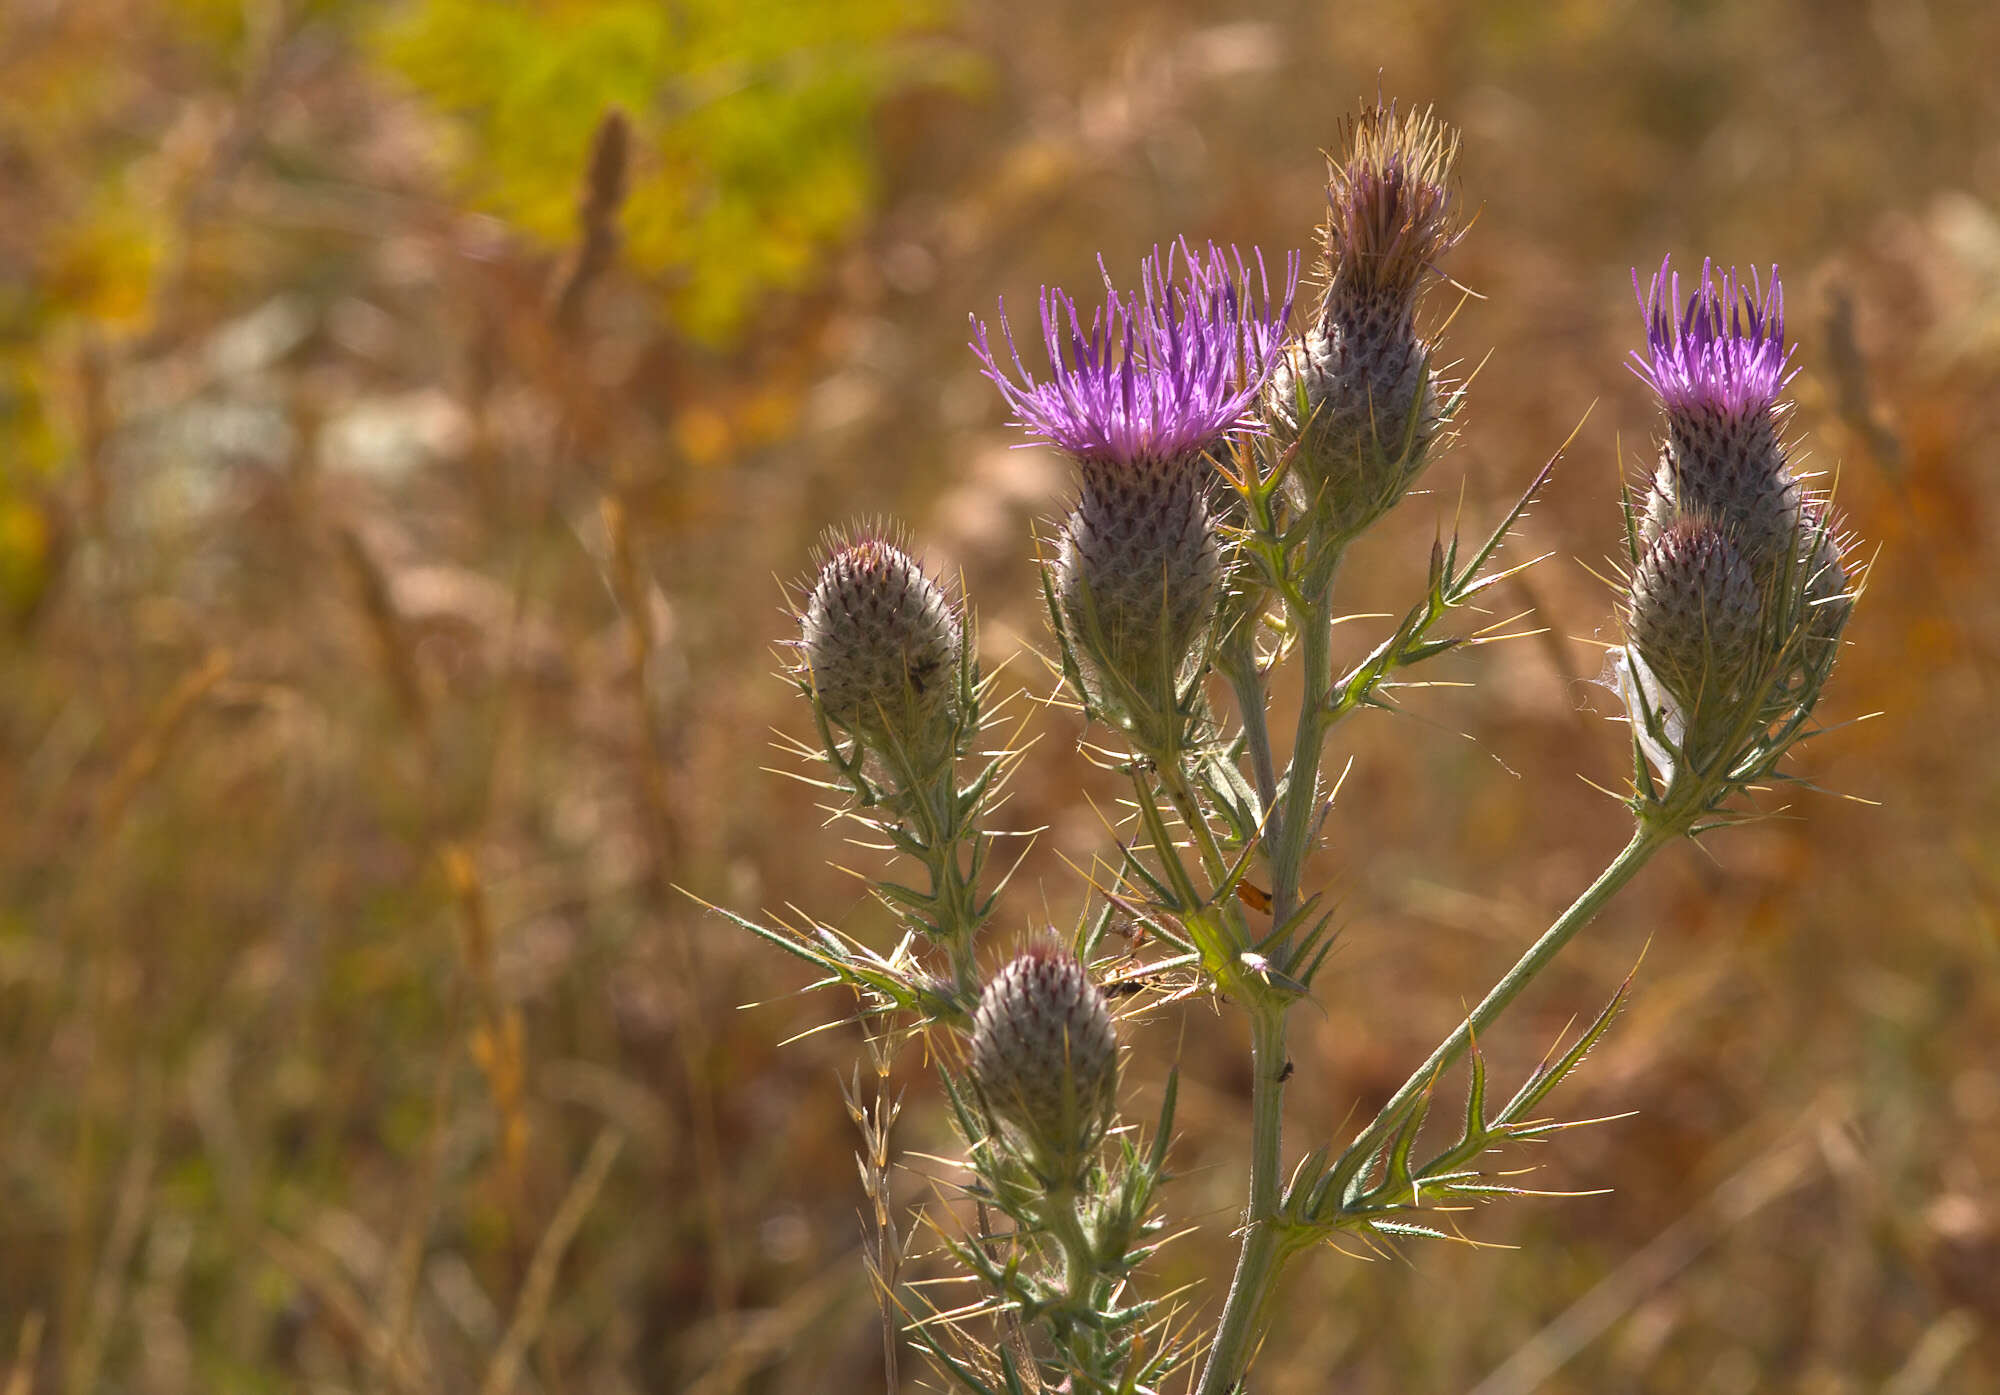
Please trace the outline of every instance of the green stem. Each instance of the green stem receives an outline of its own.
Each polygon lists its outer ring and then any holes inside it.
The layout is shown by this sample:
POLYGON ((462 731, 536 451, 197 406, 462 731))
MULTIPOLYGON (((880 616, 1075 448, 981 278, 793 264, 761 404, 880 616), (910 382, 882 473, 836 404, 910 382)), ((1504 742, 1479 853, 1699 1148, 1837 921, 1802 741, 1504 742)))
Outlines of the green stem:
POLYGON ((926 836, 928 870, 938 912, 938 921, 952 966, 954 982, 961 996, 978 994, 979 978, 974 953, 977 925, 975 888, 968 882, 960 861, 960 848, 968 833, 949 812, 957 800, 949 779, 930 794, 942 797, 946 809, 930 808, 926 836))
MULTIPOLYGON (((1245 1000, 1252 1024, 1253 1075, 1251 1172, 1248 1205, 1238 1261, 1197 1395, 1225 1395, 1240 1379, 1253 1351, 1258 1318, 1285 1258, 1278 1218, 1282 1195, 1282 1107, 1288 998, 1262 995, 1245 1000)), ((1319 772, 1332 680, 1331 594, 1338 557, 1315 571, 1303 594, 1288 596, 1289 619, 1301 635, 1303 674, 1301 704, 1280 807, 1273 816, 1269 858, 1274 924, 1283 924, 1300 902, 1300 880, 1319 794, 1319 772)), ((1271 958, 1282 968, 1289 968, 1284 945, 1271 958)))
MULTIPOLYGON (((1278 1157, 1278 1111, 1284 1035, 1283 1011, 1270 1008, 1253 1017, 1257 1063, 1253 1104, 1253 1163, 1251 1209, 1237 1269, 1197 1395, 1228 1395, 1244 1375, 1253 1347, 1256 1321, 1286 1257, 1277 1220, 1281 1201, 1265 1189, 1267 1178, 1274 1189, 1278 1157)), ((1627 845, 1580 897, 1530 948, 1456 1030, 1411 1077, 1348 1149, 1336 1167, 1355 1158, 1363 1166, 1393 1135, 1405 1112, 1506 1008, 1581 929, 1629 882, 1660 847, 1680 834, 1680 823, 1647 821, 1638 828, 1627 845)))
POLYGON ((1263 808, 1268 811, 1276 798, 1276 776, 1266 711, 1267 689, 1257 669, 1255 653, 1249 642, 1233 637, 1220 655, 1220 667, 1233 692, 1251 758, 1252 773, 1263 808))
MULTIPOLYGON (((1625 847, 1578 898, 1522 956, 1451 1035, 1440 1044, 1347 1149, 1335 1167, 1352 1162, 1360 1169, 1394 1134, 1409 1107, 1448 1070, 1553 959, 1637 873, 1657 850, 1680 833, 1679 825, 1642 821, 1625 847)), ((1329 1196, 1328 1203, 1338 1207, 1340 1196, 1329 1196)))
POLYGON ((977 861, 978 828, 962 814, 953 765, 926 772, 899 746, 882 753, 892 770, 897 794, 888 806, 913 834, 930 881, 930 899, 938 933, 951 961, 955 989, 962 1000, 976 1000, 980 982, 974 951, 979 919, 976 890, 961 862, 961 848, 971 844, 977 861))
POLYGON ((1227 1395, 1241 1378, 1254 1348, 1257 1319, 1284 1259, 1278 1222, 1282 1162, 1281 1129, 1282 1097, 1285 1071, 1286 1001, 1259 1004, 1252 1009, 1253 1059, 1252 1167, 1248 1208, 1238 1262, 1196 1395, 1227 1395))
POLYGON ((1063 1256, 1065 1293, 1070 1303, 1080 1309, 1087 1306, 1095 1271, 1094 1257, 1077 1213, 1078 1196, 1074 1187, 1065 1186, 1045 1192, 1042 1220, 1057 1242, 1063 1256))
POLYGON ((1156 766, 1159 783, 1180 820, 1188 830, 1211 886, 1220 886, 1227 875, 1229 865, 1203 813, 1177 753, 1171 760, 1162 761, 1156 766))
POLYGON ((1202 896, 1189 873, 1160 808, 1155 782, 1135 772, 1133 782, 1137 805, 1143 827, 1157 854, 1162 873, 1180 904, 1176 909, 1183 911, 1191 910, 1201 904, 1202 896))
MULTIPOLYGON (((1327 727, 1327 705, 1332 686, 1331 595, 1334 567, 1327 567, 1324 579, 1309 590, 1290 618, 1301 628, 1303 690, 1281 807, 1276 817, 1276 849, 1270 860, 1273 924, 1283 924, 1299 903, 1299 887, 1319 793, 1319 765, 1327 727)), ((1283 966, 1282 954, 1272 956, 1283 966)))

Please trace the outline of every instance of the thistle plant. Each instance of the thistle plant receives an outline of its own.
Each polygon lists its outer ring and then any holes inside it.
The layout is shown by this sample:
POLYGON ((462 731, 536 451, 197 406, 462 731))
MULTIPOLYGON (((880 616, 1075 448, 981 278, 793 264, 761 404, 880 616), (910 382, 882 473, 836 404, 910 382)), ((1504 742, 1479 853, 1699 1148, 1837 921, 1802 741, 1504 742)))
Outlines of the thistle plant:
POLYGON ((1142 259, 1133 292, 1105 276, 1101 306, 1048 287, 1038 302, 1044 366, 1030 366, 1002 309, 996 333, 974 318, 971 350, 1020 427, 1074 462, 1074 499, 1041 548, 1052 675, 1132 790, 1109 878, 1088 888, 1074 924, 1006 957, 988 929, 997 892, 988 825, 1016 753, 974 754, 991 686, 978 672, 970 613, 880 528, 833 539, 803 593, 793 677, 814 713, 825 790, 924 875, 875 885, 904 934, 881 949, 820 923, 769 926, 730 916, 852 993, 875 1048, 920 1036, 930 1044, 963 1148, 953 1201, 928 1217, 941 1255, 981 1296, 948 1306, 878 1273, 885 1320, 929 1354, 946 1384, 972 1392, 1240 1390, 1283 1269, 1327 1240, 1442 1236, 1432 1210, 1516 1191, 1492 1155, 1563 1128, 1542 1106, 1608 1028, 1625 993, 1503 1099, 1492 1092, 1476 1040, 1660 848, 1746 818, 1811 725, 1860 588, 1831 504, 1794 470, 1784 436, 1791 363, 1777 272, 1746 282, 1707 266, 1686 294, 1666 263, 1639 294, 1646 343, 1632 365, 1660 400, 1658 466, 1628 494, 1615 678, 1631 733, 1630 840, 1375 1114, 1351 1134, 1288 1150, 1281 1129, 1288 1024, 1327 962, 1333 916, 1304 873, 1335 806, 1332 735, 1356 710, 1393 708, 1402 674, 1442 654, 1511 637, 1458 622, 1521 564, 1500 562, 1507 539, 1552 475, 1552 459, 1481 539, 1433 544, 1421 593, 1375 646, 1336 663, 1336 586, 1345 549, 1399 502, 1448 441, 1467 385, 1443 382, 1429 301, 1464 230, 1450 178, 1458 137, 1433 115, 1376 107, 1352 122, 1330 169, 1317 306, 1292 329, 1300 263, 1177 242, 1142 259), (1254 1067, 1234 1277, 1218 1309, 1149 1289, 1143 1267, 1164 1234, 1175 1089, 1144 1131, 1119 1121, 1119 1082, 1147 1064, 1122 1058, 1108 981, 1125 1016, 1210 994, 1247 1018, 1254 1067), (1287 742, 1274 728, 1266 684, 1277 666, 1296 668, 1301 700, 1287 742), (1105 939, 1113 922, 1144 926, 1151 957, 1116 969, 1105 939), (1427 1129, 1439 1088, 1462 1066, 1463 1108, 1427 1129))

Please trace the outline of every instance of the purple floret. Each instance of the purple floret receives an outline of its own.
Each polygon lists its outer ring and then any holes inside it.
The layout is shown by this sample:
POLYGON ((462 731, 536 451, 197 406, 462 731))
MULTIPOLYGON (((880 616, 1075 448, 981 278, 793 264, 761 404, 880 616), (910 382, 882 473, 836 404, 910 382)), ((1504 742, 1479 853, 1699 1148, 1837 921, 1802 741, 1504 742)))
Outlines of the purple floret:
POLYGON ((1157 250, 1141 263, 1141 289, 1123 298, 1104 272, 1106 299, 1085 329, 1075 302, 1059 288, 1044 288, 1040 297, 1041 324, 1052 375, 1039 383, 1021 359, 1002 306, 1000 322, 1016 374, 1010 376, 989 345, 987 328, 974 317, 971 347, 1014 414, 1015 423, 1082 461, 1120 464, 1194 456, 1236 430, 1256 429, 1250 410, 1277 363, 1299 276, 1299 254, 1289 254, 1283 295, 1275 304, 1260 252, 1254 252, 1256 281, 1241 256, 1210 244, 1204 261, 1182 240, 1163 259, 1157 250))
POLYGON ((1633 352, 1634 372, 1655 391, 1669 412, 1696 411, 1738 418, 1771 410, 1795 371, 1784 340, 1783 297, 1777 267, 1772 267, 1768 285, 1741 282, 1733 270, 1722 275, 1719 288, 1712 280, 1711 263, 1705 261, 1697 288, 1683 303, 1678 275, 1671 272, 1669 257, 1641 294, 1635 268, 1632 279, 1647 325, 1647 353, 1633 352), (1675 307, 1684 306, 1676 320, 1675 307))

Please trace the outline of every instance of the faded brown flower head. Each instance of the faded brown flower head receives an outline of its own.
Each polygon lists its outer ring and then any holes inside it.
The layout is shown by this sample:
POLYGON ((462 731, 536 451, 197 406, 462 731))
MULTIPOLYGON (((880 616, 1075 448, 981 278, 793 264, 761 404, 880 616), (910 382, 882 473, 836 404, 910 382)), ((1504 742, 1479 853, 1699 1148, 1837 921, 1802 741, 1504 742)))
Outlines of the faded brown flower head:
POLYGON ((1321 231, 1324 290, 1314 322, 1283 357, 1265 398, 1265 420, 1280 446, 1298 445, 1295 471, 1326 536, 1339 543, 1356 536, 1400 500, 1423 468, 1448 416, 1432 366, 1433 348, 1416 330, 1417 305, 1442 256, 1464 236, 1450 183, 1460 137, 1430 112, 1402 114, 1379 105, 1347 123, 1344 156, 1329 161, 1328 217, 1321 231))
POLYGON ((1403 113, 1380 104, 1345 123, 1345 159, 1329 158, 1329 214, 1321 229, 1322 259, 1319 269, 1327 280, 1320 315, 1322 327, 1335 320, 1356 324, 1368 307, 1384 313, 1407 313, 1441 257, 1463 236, 1464 228, 1457 217, 1451 181, 1460 141, 1459 132, 1429 111, 1403 113))

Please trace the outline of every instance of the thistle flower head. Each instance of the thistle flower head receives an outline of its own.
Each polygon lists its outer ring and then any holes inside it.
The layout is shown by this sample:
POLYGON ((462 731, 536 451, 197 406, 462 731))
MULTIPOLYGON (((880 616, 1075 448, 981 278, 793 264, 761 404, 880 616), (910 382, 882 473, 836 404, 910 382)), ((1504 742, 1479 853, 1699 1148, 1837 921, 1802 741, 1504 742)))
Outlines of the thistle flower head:
POLYGON ((1416 331, 1416 305, 1440 258, 1464 236, 1450 183, 1460 136, 1428 110, 1406 114, 1379 104, 1347 122, 1343 155, 1329 158, 1328 215, 1322 230, 1323 297, 1313 323, 1284 356, 1262 407, 1267 426, 1280 447, 1297 446, 1292 469, 1331 556, 1395 505, 1421 472, 1456 403, 1441 396, 1431 364, 1432 348, 1416 331))
POLYGON ((1790 405, 1781 397, 1795 371, 1784 333, 1782 286, 1775 266, 1767 282, 1704 266, 1687 295, 1668 260, 1637 295, 1646 324, 1646 348, 1632 355, 1634 371, 1659 397, 1667 430, 1639 524, 1627 613, 1628 661, 1620 668, 1630 711, 1645 718, 1640 749, 1671 784, 1682 765, 1704 780, 1732 771, 1724 785, 1772 768, 1813 710, 1830 672, 1854 600, 1829 506, 1794 474, 1780 433, 1790 405))
POLYGON ((1105 1132, 1114 1106, 1118 1080, 1117 1039, 1106 999, 1079 962, 1056 948, 1036 944, 1007 964, 984 989, 975 1013, 971 1047, 971 1076, 992 1115, 1028 1162, 1052 1182, 1067 1183, 1080 1171, 1105 1132))
POLYGON ((799 653, 816 702, 831 720, 877 743, 894 740, 910 750, 949 750, 951 709, 959 693, 958 670, 965 638, 959 609, 911 557, 879 530, 865 529, 845 537, 829 536, 824 560, 801 611, 799 653))
POLYGON ((1373 308, 1409 314, 1426 276, 1436 270, 1437 260, 1463 236, 1450 181, 1459 146, 1459 133, 1429 111, 1402 113, 1379 104, 1345 123, 1344 158, 1329 158, 1328 217, 1322 229, 1322 271, 1326 279, 1321 325, 1373 308))
POLYGON ((985 325, 975 322, 973 350, 1023 428, 1061 447, 1082 467, 1078 503, 1059 534, 1051 578, 1059 635, 1091 674, 1092 699, 1132 722, 1163 733, 1179 705, 1180 679, 1216 611, 1223 570, 1204 455, 1234 431, 1260 429, 1249 412, 1275 366, 1298 279, 1298 257, 1288 256, 1282 292, 1275 296, 1260 253, 1253 254, 1255 274, 1240 254, 1210 245, 1202 257, 1183 241, 1142 261, 1139 291, 1124 297, 1105 275, 1105 301, 1085 325, 1076 303, 1060 289, 1044 288, 1039 309, 1052 376, 1041 381, 1024 365, 1003 312, 1000 322, 1015 372, 1009 374, 993 354, 985 325))
POLYGON ((1014 371, 1011 375, 990 346, 987 327, 975 317, 972 349, 1014 414, 1016 424, 1057 446, 1086 466, 1128 466, 1138 461, 1193 459, 1239 429, 1256 429, 1248 411, 1270 373, 1297 286, 1298 257, 1289 255, 1282 294, 1275 298, 1260 251, 1254 252, 1255 278, 1240 254, 1209 245, 1204 259, 1183 241, 1142 261, 1139 291, 1122 296, 1105 271, 1105 301, 1085 324, 1076 302, 1059 288, 1043 287, 1039 315, 1051 376, 1039 381, 1023 361, 1002 307, 1000 323, 1014 371))

